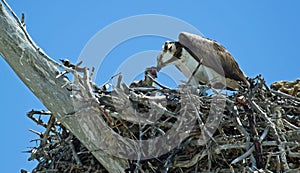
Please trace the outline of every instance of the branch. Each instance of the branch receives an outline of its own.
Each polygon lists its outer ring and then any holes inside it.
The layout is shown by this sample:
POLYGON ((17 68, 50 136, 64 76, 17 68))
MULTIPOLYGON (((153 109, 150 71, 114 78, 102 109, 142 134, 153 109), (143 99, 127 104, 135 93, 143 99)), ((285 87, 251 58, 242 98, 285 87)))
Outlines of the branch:
POLYGON ((23 82, 46 107, 52 112, 54 116, 78 138, 93 154, 102 165, 110 172, 124 172, 124 170, 128 165, 127 160, 114 157, 99 149, 101 144, 101 129, 106 127, 95 128, 93 127, 103 125, 102 119, 99 116, 99 111, 95 111, 91 109, 76 113, 76 117, 72 118, 65 118, 76 111, 71 96, 72 93, 66 89, 61 87, 70 81, 63 77, 57 79, 56 76, 61 73, 57 67, 64 67, 53 60, 42 51, 34 42, 30 37, 21 23, 9 6, 3 0, 0 4, 0 54, 23 82), (83 125, 89 125, 87 129, 83 129, 83 125), (97 138, 92 137, 97 135, 97 138), (11 14, 6 11, 7 9, 11 14), (88 114, 90 116, 84 116, 88 114))

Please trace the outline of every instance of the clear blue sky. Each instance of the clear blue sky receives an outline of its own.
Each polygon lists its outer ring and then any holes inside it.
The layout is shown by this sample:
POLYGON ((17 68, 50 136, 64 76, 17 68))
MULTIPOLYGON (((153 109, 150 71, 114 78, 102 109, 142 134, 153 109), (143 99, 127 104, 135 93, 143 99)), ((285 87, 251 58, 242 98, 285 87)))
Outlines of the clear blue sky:
MULTIPOLYGON (((181 19, 194 26, 207 37, 217 40, 229 50, 236 59, 243 70, 248 76, 253 77, 258 74, 262 74, 268 84, 280 80, 294 80, 300 76, 299 68, 300 64, 299 52, 300 28, 299 18, 300 14, 300 1, 281 1, 277 0, 261 1, 242 1, 238 0, 228 1, 164 1, 154 0, 149 3, 138 1, 71 1, 42 1, 34 0, 26 1, 6 0, 19 16, 24 12, 27 29, 37 44, 50 56, 54 59, 67 58, 75 62, 83 48, 92 36, 109 24, 126 17, 143 14, 160 14, 172 16, 181 19)), ((38 129, 34 123, 26 117, 26 113, 32 109, 44 109, 43 105, 39 101, 18 78, 4 60, 0 58, 1 99, 0 110, 1 119, 0 124, 1 141, 0 145, 1 161, 1 172, 18 172, 23 168, 31 171, 37 163, 27 161, 29 155, 21 153, 28 146, 35 146, 29 141, 37 137, 28 131, 29 128, 38 129)), ((121 46, 110 56, 118 56, 123 55, 130 56, 144 50, 159 50, 164 42, 164 39, 142 40, 143 45, 128 41, 128 46, 121 46)), ((104 76, 100 76, 99 83, 106 80, 113 74, 115 69, 107 68, 104 76)), ((140 27, 137 23, 136 28, 140 27)))

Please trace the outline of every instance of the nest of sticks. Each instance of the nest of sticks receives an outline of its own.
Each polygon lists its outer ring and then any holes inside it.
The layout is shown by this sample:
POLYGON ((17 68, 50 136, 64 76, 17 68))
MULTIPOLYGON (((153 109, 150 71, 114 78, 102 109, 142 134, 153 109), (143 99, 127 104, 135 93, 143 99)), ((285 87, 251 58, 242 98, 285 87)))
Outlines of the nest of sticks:
MULTIPOLYGON (((143 172, 147 173, 156 172, 251 172, 259 171, 264 172, 288 172, 299 171, 300 167, 300 100, 298 87, 300 79, 294 82, 283 81, 272 84, 270 89, 260 75, 252 80, 252 89, 241 88, 239 92, 229 94, 219 93, 207 86, 194 86, 182 85, 175 89, 168 88, 158 83, 157 87, 129 87, 125 84, 119 84, 110 91, 106 90, 107 85, 100 87, 93 84, 93 93, 99 104, 106 111, 99 114, 110 128, 121 136, 138 140, 146 140, 166 134, 170 130, 180 128, 177 122, 183 114, 189 121, 194 122, 192 128, 188 131, 189 135, 168 152, 152 158, 128 160, 129 166, 123 172, 143 172), (216 114, 214 102, 216 95, 222 100, 223 106, 217 122, 212 115, 212 111, 216 114), (136 116, 130 116, 132 110, 141 113, 150 117, 152 124, 135 120, 136 116), (154 117, 158 112, 162 112, 161 116, 154 117), (126 119, 122 118, 126 114, 126 119)), ((29 150, 31 154, 29 160, 37 160, 38 164, 32 172, 107 172, 105 169, 71 132, 62 125, 50 112, 32 110, 26 115, 39 125, 45 128, 44 132, 31 131, 37 134, 36 145, 29 150)))

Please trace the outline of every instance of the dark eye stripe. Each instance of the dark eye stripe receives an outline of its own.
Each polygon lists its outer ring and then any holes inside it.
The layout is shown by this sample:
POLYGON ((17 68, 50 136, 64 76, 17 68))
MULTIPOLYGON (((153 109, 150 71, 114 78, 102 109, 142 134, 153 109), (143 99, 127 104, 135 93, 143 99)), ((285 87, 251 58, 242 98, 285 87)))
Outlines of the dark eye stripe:
POLYGON ((165 43, 164 46, 164 47, 165 52, 168 48, 167 43, 165 43))
POLYGON ((174 42, 175 44, 176 50, 174 54, 175 57, 179 59, 181 59, 183 46, 178 42, 174 42))
POLYGON ((175 57, 179 59, 181 58, 182 52, 182 47, 175 47, 177 48, 174 54, 175 57))

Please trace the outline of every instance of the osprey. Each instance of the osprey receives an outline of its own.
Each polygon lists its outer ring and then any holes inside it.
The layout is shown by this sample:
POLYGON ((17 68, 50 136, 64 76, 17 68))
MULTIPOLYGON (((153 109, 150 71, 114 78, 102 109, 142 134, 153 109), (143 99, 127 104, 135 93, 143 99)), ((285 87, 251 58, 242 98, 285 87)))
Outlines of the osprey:
POLYGON ((157 71, 161 70, 161 68, 170 64, 174 64, 190 81, 195 81, 201 84, 205 84, 210 83, 213 88, 217 88, 221 89, 225 87, 230 90, 238 90, 241 83, 244 83, 248 88, 250 85, 246 76, 243 72, 239 67, 237 63, 229 52, 221 45, 215 41, 205 38, 201 36, 185 32, 181 32, 179 36, 179 41, 175 42, 171 42, 167 41, 162 47, 162 50, 157 58, 157 71))
POLYGON ((144 72, 145 76, 143 80, 138 81, 134 81, 134 82, 130 84, 130 88, 137 87, 154 87, 154 83, 153 83, 152 79, 149 78, 148 75, 152 77, 153 79, 157 78, 157 71, 156 67, 150 67, 146 68, 144 72))

